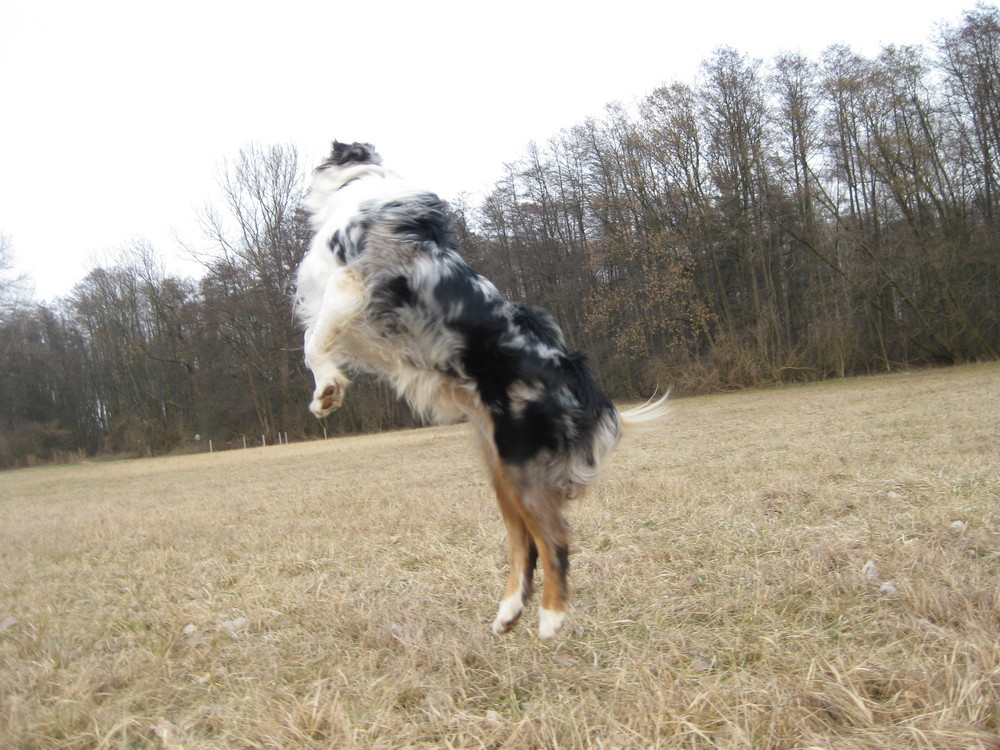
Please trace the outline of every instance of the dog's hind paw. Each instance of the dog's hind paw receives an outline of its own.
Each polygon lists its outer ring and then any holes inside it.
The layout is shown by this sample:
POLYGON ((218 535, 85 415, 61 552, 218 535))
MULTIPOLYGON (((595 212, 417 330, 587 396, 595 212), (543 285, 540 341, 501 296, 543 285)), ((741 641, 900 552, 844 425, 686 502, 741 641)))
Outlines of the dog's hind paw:
POLYGON ((549 640, 555 637, 564 624, 567 614, 565 611, 558 611, 542 608, 540 611, 539 636, 540 640, 549 640))
POLYGON ((500 605, 497 615, 493 622, 492 627, 494 633, 501 635, 511 630, 517 623, 520 618, 524 608, 522 596, 519 594, 503 600, 500 605))

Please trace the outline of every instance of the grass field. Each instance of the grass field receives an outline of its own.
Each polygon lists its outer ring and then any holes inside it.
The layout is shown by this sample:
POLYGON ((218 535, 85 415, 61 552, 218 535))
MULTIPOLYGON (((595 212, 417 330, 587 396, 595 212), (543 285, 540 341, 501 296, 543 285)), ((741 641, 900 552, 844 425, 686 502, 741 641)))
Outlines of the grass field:
POLYGON ((667 424, 628 439, 595 492, 571 506, 573 607, 565 631, 551 644, 537 641, 535 605, 512 634, 497 637, 488 629, 506 574, 502 524, 464 426, 191 456, 49 467, 0 474, 0 748, 1000 748, 1000 365, 984 365, 677 401, 667 424))

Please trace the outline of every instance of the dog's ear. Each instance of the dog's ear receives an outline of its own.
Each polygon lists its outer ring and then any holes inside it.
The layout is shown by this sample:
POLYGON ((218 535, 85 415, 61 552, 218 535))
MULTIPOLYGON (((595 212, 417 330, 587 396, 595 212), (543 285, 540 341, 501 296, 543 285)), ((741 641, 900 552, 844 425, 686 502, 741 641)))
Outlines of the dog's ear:
POLYGON ((338 166, 345 166, 349 164, 381 164, 382 160, 371 144, 357 142, 349 144, 333 141, 332 150, 328 163, 338 166))

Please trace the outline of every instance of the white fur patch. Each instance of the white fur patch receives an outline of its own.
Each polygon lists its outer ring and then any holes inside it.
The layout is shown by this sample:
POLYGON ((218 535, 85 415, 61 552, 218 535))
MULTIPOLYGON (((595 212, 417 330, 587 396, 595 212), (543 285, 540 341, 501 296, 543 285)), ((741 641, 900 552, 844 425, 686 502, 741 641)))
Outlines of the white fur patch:
POLYGON ((495 633, 502 634, 510 630, 518 619, 523 611, 524 606, 522 592, 518 591, 515 595, 506 598, 501 601, 497 614, 492 626, 495 633))
POLYGON ((553 638, 562 627, 567 615, 566 611, 554 611, 543 608, 540 610, 539 627, 539 638, 542 640, 549 640, 553 638))

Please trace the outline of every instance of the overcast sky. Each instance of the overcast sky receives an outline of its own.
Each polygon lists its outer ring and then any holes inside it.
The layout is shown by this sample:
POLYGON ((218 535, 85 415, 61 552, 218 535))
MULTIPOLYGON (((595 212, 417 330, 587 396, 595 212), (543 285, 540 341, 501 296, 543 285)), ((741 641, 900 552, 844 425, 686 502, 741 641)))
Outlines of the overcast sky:
POLYGON ((974 0, 848 0, 829 2, 720 0, 688 3, 625 0, 603 3, 508 0, 496 3, 425 1, 224 2, 176 0, 166 3, 96 0, 2 0, 0 14, 0 231, 11 239, 19 269, 31 276, 39 300, 66 294, 102 254, 144 237, 182 274, 174 235, 198 245, 197 211, 213 198, 219 165, 250 142, 295 144, 311 165, 325 155, 330 139, 374 142, 390 166, 448 198, 487 190, 531 140, 540 141, 601 111, 609 101, 632 102, 668 80, 694 81, 699 64, 724 44, 766 60, 781 51, 799 51, 814 59, 830 44, 843 43, 871 55, 884 44, 928 43, 940 22, 957 23, 974 0))

